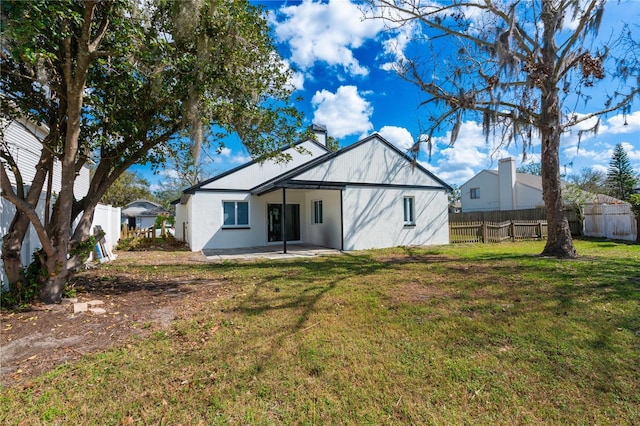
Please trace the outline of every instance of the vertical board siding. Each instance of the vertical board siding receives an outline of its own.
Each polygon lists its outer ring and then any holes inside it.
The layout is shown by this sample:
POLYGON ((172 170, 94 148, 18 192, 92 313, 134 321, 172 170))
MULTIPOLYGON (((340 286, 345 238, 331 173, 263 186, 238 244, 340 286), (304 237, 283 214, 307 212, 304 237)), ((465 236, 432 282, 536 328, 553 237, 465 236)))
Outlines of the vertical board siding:
POLYGON ((509 240, 514 241, 518 240, 543 239, 547 237, 548 229, 546 221, 507 221, 499 222, 476 221, 472 222, 449 222, 449 238, 451 243, 474 243, 479 242, 483 243, 498 242, 509 240))
POLYGON ((589 236, 632 241, 636 241, 637 229, 637 222, 629 204, 625 203, 624 204, 602 205, 593 205, 585 206, 584 211, 584 235, 589 236))

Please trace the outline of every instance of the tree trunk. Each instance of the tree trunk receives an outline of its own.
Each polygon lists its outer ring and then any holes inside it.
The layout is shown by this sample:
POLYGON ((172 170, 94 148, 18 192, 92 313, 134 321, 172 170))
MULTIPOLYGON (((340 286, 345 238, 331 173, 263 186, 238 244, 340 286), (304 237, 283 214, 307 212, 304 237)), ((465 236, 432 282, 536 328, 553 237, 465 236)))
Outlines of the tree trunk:
POLYGON ((542 255, 560 258, 574 258, 578 256, 573 244, 571 233, 563 202, 560 175, 559 151, 562 131, 559 101, 558 78, 554 72, 558 58, 557 48, 555 42, 555 34, 558 23, 563 17, 554 7, 551 1, 546 0, 542 2, 543 11, 542 15, 543 31, 542 62, 546 71, 540 88, 541 92, 541 100, 540 129, 542 141, 541 148, 542 185, 548 225, 548 239, 542 255))
POLYGON ((559 258, 574 258, 578 256, 573 244, 571 233, 562 197, 559 161, 559 141, 560 135, 553 132, 546 134, 543 131, 542 142, 542 175, 543 197, 545 204, 548 226, 548 236, 545 248, 541 254, 545 256, 553 256, 559 258))
POLYGON ((17 211, 7 234, 3 237, 2 248, 2 259, 3 265, 8 281, 10 290, 15 289, 18 284, 24 282, 23 266, 21 257, 22 245, 26 231, 29 225, 29 221, 26 216, 17 211))
MULTIPOLYGON (((16 207, 16 211, 13 219, 6 234, 2 240, 2 260, 4 268, 9 284, 11 290, 15 289, 18 283, 24 283, 24 268, 21 255, 24 238, 31 222, 28 214, 16 207)), ((35 211, 40 198, 45 179, 50 173, 51 169, 49 165, 53 158, 49 151, 43 150, 40 157, 37 168, 26 197, 24 193, 24 184, 21 176, 16 176, 16 195, 22 199, 35 211)), ((6 174, 2 174, 3 179, 7 178, 6 174)), ((49 214, 45 209, 45 217, 49 214)), ((9 187, 2 190, 10 191, 9 187)), ((5 186, 9 183, 5 181, 5 186)))

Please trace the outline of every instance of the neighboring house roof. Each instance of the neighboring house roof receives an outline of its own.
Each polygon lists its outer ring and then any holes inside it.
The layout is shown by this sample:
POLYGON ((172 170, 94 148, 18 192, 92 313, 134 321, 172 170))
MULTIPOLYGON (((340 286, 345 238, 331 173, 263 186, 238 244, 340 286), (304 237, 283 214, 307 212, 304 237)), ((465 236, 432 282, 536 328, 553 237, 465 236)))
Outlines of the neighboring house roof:
POLYGON ((159 204, 151 201, 145 200, 135 200, 124 207, 121 211, 121 216, 132 217, 154 217, 164 213, 169 213, 166 209, 159 204))
MULTIPOLYGON (((525 173, 516 173, 516 183, 524 185, 529 187, 535 189, 542 191, 542 177, 538 175, 534 175, 525 173)), ((495 177, 499 177, 499 174, 497 170, 483 170, 483 172, 486 172, 495 176, 495 177)), ((563 187, 566 183, 562 183, 563 187)))
POLYGON ((616 198, 605 194, 601 194, 597 193, 599 194, 593 194, 594 198, 591 202, 591 203, 596 204, 628 204, 624 201, 616 198))

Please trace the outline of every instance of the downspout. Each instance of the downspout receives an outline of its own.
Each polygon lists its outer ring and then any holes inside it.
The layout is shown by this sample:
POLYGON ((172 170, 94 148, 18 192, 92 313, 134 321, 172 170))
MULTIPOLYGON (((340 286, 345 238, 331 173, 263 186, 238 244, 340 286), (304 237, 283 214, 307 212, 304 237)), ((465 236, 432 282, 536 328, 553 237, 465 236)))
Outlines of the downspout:
POLYGON ((287 220, 286 211, 286 189, 284 186, 282 189, 282 229, 281 229, 283 244, 283 253, 286 254, 287 252, 287 237, 286 233, 287 225, 286 218, 287 220))

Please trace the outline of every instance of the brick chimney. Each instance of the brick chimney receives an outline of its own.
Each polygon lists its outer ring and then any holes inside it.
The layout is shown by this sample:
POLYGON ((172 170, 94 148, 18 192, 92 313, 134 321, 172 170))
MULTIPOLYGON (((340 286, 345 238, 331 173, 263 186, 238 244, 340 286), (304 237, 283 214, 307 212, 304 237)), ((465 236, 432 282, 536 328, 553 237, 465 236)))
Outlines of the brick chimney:
POLYGON ((311 129, 315 135, 317 139, 318 143, 319 143, 324 146, 327 146, 327 129, 325 125, 319 124, 311 124, 311 129))

